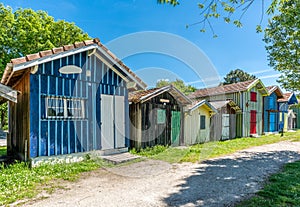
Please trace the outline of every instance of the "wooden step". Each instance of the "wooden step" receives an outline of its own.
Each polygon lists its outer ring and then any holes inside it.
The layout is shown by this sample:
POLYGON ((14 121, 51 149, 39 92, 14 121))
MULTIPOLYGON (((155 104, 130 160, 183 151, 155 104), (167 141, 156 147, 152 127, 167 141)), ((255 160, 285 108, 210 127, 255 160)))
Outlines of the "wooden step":
POLYGON ((110 155, 104 155, 100 157, 105 160, 114 164, 118 164, 134 160, 140 158, 140 156, 135 155, 128 153, 130 152, 124 152, 126 153, 122 153, 110 155))

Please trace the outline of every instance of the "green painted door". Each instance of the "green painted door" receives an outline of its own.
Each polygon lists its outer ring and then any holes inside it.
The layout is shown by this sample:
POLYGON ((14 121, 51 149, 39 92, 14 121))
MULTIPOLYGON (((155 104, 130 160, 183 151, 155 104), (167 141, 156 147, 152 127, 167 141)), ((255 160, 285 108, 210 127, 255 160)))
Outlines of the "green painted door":
POLYGON ((172 138, 171 142, 172 146, 177 146, 179 145, 180 133, 180 115, 181 115, 180 111, 172 111, 171 128, 171 138, 172 138))

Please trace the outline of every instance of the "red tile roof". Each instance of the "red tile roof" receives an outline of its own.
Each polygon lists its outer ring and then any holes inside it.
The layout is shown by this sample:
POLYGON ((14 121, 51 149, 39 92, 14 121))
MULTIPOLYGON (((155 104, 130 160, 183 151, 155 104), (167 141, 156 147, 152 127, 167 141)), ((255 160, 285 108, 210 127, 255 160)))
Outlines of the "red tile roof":
POLYGON ((266 88, 269 92, 275 87, 277 87, 273 85, 271 86, 266 86, 266 88))
POLYGON ((67 45, 49 50, 41 51, 37 53, 31 54, 29 54, 23 57, 13 59, 12 58, 10 62, 14 65, 15 65, 31 61, 37 59, 42 58, 40 57, 50 56, 54 54, 60 53, 77 48, 83 47, 89 45, 97 43, 100 47, 102 45, 99 40, 100 39, 96 38, 92 40, 87 40, 79 43, 77 42, 73 44, 67 45), (99 43, 101 44, 98 44, 99 43))
POLYGON ((152 88, 154 89, 142 90, 134 91, 129 93, 128 98, 130 102, 140 102, 140 101, 142 97, 150 94, 158 90, 159 89, 161 88, 152 88))
MULTIPOLYGON (((61 47, 51 49, 51 50, 40 51, 40 52, 34 54, 30 54, 23 57, 12 59, 11 58, 10 64, 7 64, 1 80, 1 83, 6 85, 10 82, 13 71, 12 68, 13 66, 31 61, 36 60, 43 57, 49 56, 60 53, 68 51, 73 49, 80 48, 91 45, 95 44, 102 48, 105 52, 126 70, 145 88, 146 88, 146 84, 132 71, 120 60, 110 51, 102 44, 98 38, 96 38, 92 40, 86 40, 81 42, 77 42, 73 44, 65 45, 61 47)), ((17 78, 22 77, 19 74, 17 78)))
POLYGON ((266 88, 269 94, 273 93, 274 91, 276 93, 277 97, 282 98, 283 96, 283 94, 281 90, 278 86, 274 85, 272 86, 267 86, 266 88))
POLYGON ((283 94, 283 98, 279 99, 278 98, 278 102, 288 102, 289 99, 292 94, 291 92, 288 92, 283 94))
POLYGON ((219 95, 237 92, 242 91, 246 91, 250 85, 256 81, 258 79, 253 79, 255 80, 244 81, 246 82, 240 82, 232 84, 219 86, 215 87, 209 88, 200 89, 189 95, 189 97, 194 99, 199 98, 211 96, 215 95, 219 95))

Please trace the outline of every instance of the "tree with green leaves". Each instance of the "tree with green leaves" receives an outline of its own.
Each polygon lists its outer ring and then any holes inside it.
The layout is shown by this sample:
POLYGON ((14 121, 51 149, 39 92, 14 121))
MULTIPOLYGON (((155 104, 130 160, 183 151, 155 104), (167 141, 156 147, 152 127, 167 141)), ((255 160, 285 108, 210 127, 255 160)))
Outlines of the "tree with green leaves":
POLYGON ((87 33, 84 32, 78 27, 74 23, 70 23, 62 20, 55 21, 53 17, 49 16, 45 11, 35 11, 31 9, 22 9, 20 8, 14 11, 9 7, 0 4, 0 45, 0 75, 1 77, 7 63, 13 58, 17 58, 29 54, 35 53, 39 51, 46 50, 57 47, 88 39, 90 39, 87 33))
POLYGON ((270 64, 275 70, 279 71, 282 75, 279 77, 278 82, 287 90, 300 91, 300 0, 288 0, 278 8, 279 14, 274 16, 269 22, 268 26, 265 31, 265 36, 264 40, 267 45, 266 47, 270 64))
MULTIPOLYGON (((31 9, 23 9, 19 8, 14 12, 11 7, 7 7, 0 3, 0 76, 1 78, 5 68, 10 59, 17 58, 22 56, 57 47, 88 39, 90 39, 87 33, 84 32, 78 27, 74 23, 70 23, 62 20, 55 21, 53 17, 49 16, 45 11, 35 11, 31 9)), ((0 108, 0 117, 1 127, 7 127, 5 123, 7 123, 7 105, 3 104, 0 108)))
MULTIPOLYGON (((262 0, 256 0, 261 1, 262 7, 261 16, 261 20, 265 14, 274 16, 269 18, 269 23, 265 31, 265 36, 264 40, 266 44, 266 48, 268 53, 269 63, 273 68, 283 74, 279 77, 278 81, 284 89, 295 91, 300 91, 300 31, 300 0, 274 0, 268 1, 269 5, 266 11, 264 10, 266 1, 262 0)), ((241 19, 254 2, 255 0, 200 0, 198 4, 202 16, 200 21, 190 25, 201 24, 204 26, 200 31, 205 33, 205 26, 208 24, 215 37, 213 28, 210 22, 210 18, 218 18, 223 17, 224 21, 228 23, 233 22, 236 26, 240 27, 242 26, 241 19), (238 13, 237 19, 233 17, 233 13, 238 13)), ((158 3, 163 4, 167 4, 175 6, 179 5, 179 0, 157 0, 158 3)), ((260 25, 261 21, 256 27, 257 32, 261 32, 263 31, 260 25)))
MULTIPOLYGON (((214 31, 214 29, 211 23, 211 18, 219 19, 223 19, 227 23, 232 23, 238 27, 242 27, 242 20, 243 16, 247 13, 248 9, 252 6, 255 1, 260 1, 261 5, 260 17, 258 17, 258 24, 256 28, 256 32, 262 32, 261 24, 265 14, 269 15, 274 14, 277 9, 288 0, 273 0, 269 1, 261 0, 200 0, 195 6, 199 7, 200 19, 191 24, 187 24, 186 27, 197 25, 202 25, 200 32, 205 32, 207 27, 212 31, 215 37, 217 36, 214 31), (267 9, 265 10, 266 7, 265 4, 268 3, 267 9)), ((162 4, 166 4, 174 6, 180 5, 180 0, 157 0, 157 3, 162 4)))
POLYGON ((231 70, 224 78, 224 82, 220 84, 225 85, 240 82, 256 79, 256 76, 250 74, 240 69, 234 69, 236 70, 231 70))
POLYGON ((175 81, 171 81, 171 82, 167 80, 161 80, 157 81, 156 86, 157 87, 161 87, 166 86, 172 84, 174 86, 184 94, 187 95, 191 93, 196 91, 196 88, 190 85, 186 85, 183 81, 184 80, 176 79, 175 81))

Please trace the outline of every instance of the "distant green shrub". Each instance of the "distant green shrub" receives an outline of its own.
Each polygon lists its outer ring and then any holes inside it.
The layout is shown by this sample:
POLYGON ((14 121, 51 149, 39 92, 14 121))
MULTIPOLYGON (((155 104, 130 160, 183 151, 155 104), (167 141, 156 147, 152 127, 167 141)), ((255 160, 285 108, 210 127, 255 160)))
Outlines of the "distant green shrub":
POLYGON ((139 155, 149 157, 155 155, 156 155, 163 152, 167 149, 168 149, 168 146, 158 145, 151 147, 147 147, 143 149, 138 150, 134 148, 130 150, 130 153, 139 155))

